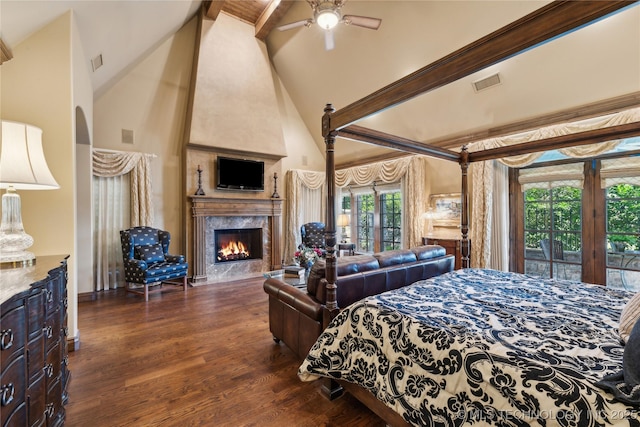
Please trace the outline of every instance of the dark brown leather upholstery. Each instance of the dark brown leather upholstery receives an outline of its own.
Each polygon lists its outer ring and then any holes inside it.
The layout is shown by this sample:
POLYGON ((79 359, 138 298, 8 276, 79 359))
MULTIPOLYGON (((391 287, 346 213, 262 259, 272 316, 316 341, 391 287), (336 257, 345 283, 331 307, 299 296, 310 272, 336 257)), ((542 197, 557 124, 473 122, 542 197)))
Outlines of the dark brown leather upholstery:
MULTIPOLYGON (((436 245, 426 245, 406 250, 385 251, 371 255, 358 255, 337 258, 338 277, 336 281, 338 306, 343 308, 365 297, 406 286, 412 283, 454 270, 454 256, 445 254, 445 249, 436 245)), ((313 266, 308 278, 306 292, 275 278, 270 278, 265 281, 263 287, 269 298, 269 319, 270 329, 276 341, 281 340, 301 358, 305 357, 323 329, 323 316, 326 300, 326 289, 322 280, 325 274, 325 260, 319 260, 313 266)))

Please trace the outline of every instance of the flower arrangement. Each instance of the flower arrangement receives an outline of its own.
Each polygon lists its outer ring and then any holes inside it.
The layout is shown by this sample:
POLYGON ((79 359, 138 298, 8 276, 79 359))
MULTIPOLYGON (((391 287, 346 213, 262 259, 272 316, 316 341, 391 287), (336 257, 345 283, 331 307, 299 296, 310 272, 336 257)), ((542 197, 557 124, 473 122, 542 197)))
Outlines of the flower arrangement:
POLYGON ((317 260, 321 257, 322 253, 319 248, 300 246, 298 251, 294 252, 294 259, 298 265, 303 266, 309 266, 313 264, 317 260))

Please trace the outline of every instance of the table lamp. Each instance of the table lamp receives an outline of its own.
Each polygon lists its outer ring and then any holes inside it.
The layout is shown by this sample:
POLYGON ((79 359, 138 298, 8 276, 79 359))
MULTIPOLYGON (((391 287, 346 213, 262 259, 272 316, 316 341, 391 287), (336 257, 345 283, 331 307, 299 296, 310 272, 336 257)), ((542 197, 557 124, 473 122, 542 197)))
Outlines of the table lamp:
POLYGON ((337 226, 343 227, 342 228, 342 238, 341 242, 343 243, 347 243, 347 238, 346 227, 349 226, 350 220, 350 216, 347 214, 339 214, 337 220, 337 226))
POLYGON ((3 120, 0 144, 0 188, 6 189, 6 193, 2 195, 2 218, 0 226, 0 267, 5 268, 29 266, 35 264, 35 255, 27 250, 33 243, 33 238, 24 231, 21 215, 21 199, 15 190, 43 190, 59 188, 47 165, 42 148, 42 129, 28 124, 3 120))

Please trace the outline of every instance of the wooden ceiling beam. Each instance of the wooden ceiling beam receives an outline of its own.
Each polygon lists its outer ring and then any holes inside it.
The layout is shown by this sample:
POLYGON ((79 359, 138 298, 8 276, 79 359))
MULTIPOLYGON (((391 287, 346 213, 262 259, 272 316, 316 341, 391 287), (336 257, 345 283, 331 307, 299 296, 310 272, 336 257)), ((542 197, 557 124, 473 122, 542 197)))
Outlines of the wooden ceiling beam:
POLYGON ((339 137, 372 144, 411 153, 426 155, 437 158, 447 160, 458 162, 460 158, 460 154, 455 152, 393 135, 360 126, 352 125, 341 129, 336 133, 339 137))
POLYGON ((210 19, 216 20, 219 14, 222 10, 225 2, 225 0, 207 0, 203 2, 203 6, 205 11, 205 16, 210 19))
POLYGON ((0 38, 0 65, 5 62, 13 58, 12 54, 10 50, 0 38))
POLYGON ((472 43, 331 114, 328 125, 323 127, 323 136, 373 114, 450 83, 514 56, 556 37, 565 34, 604 17, 637 2, 637 0, 589 1, 556 0, 531 13, 472 43))
POLYGON ((262 13, 255 23, 255 37, 263 42, 268 35, 275 27, 284 15, 295 2, 292 0, 272 0, 262 13))

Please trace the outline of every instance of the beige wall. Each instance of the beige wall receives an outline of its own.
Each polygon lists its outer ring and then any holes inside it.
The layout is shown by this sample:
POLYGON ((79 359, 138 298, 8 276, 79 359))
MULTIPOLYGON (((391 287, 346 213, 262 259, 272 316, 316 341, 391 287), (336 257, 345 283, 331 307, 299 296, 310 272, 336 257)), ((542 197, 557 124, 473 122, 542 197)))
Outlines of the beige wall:
MULTIPOLYGON (((32 235, 35 241, 31 249, 38 256, 64 254, 69 254, 69 294, 75 294, 77 283, 77 258, 75 222, 74 213, 76 204, 75 185, 75 156, 72 87, 72 12, 63 15, 12 49, 14 58, 2 65, 1 99, 3 119, 26 122, 42 128, 44 153, 51 171, 61 189, 48 191, 21 191, 22 205, 22 217, 26 232, 32 235)), ((75 333, 76 310, 72 303, 69 309, 69 325, 75 333)))
POLYGON ((461 193, 461 169, 459 164, 455 162, 433 158, 428 158, 427 161, 429 165, 430 189, 430 194, 436 194, 461 193))
POLYGON ((72 35, 71 39, 72 47, 72 105, 71 116, 73 124, 74 145, 72 148, 75 152, 74 182, 75 186, 75 206, 74 225, 76 242, 76 292, 68 292, 69 322, 70 335, 77 344, 79 340, 79 327, 77 319, 77 299, 78 293, 89 292, 93 290, 92 196, 91 189, 91 135, 93 104, 93 90, 90 75, 89 62, 85 57, 76 22, 72 14, 72 35))
POLYGON ((271 71, 266 45, 255 37, 255 27, 223 13, 214 21, 203 18, 193 101, 193 108, 189 142, 223 149, 263 154, 282 157, 287 155, 283 142, 281 121, 275 96, 271 71))
MULTIPOLYGON (((77 295, 83 293, 90 293, 94 290, 93 265, 93 241, 92 222, 93 218, 92 199, 92 158, 91 154, 93 118, 93 89, 91 79, 90 62, 83 49, 80 33, 74 18, 72 28, 72 76, 73 106, 72 115, 75 144, 74 148, 76 156, 75 167, 76 204, 75 217, 77 268, 77 292, 69 295, 70 306, 77 307, 77 295)), ((69 320, 73 320, 73 331, 82 325, 77 325, 75 316, 69 320)), ((78 334, 73 333, 74 338, 79 339, 78 334)))
POLYGON ((151 161, 153 190, 152 201, 154 208, 154 226, 170 231, 172 237, 171 252, 176 253, 183 248, 181 202, 183 195, 181 174, 182 139, 195 38, 196 22, 195 18, 137 64, 115 84, 94 101, 94 147, 107 149, 148 153, 157 156, 151 161), (122 129, 134 130, 134 144, 122 143, 122 129))

